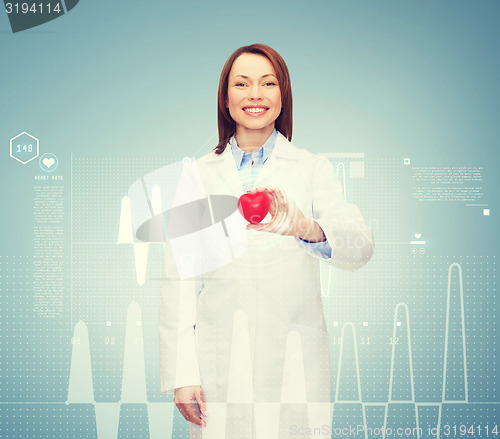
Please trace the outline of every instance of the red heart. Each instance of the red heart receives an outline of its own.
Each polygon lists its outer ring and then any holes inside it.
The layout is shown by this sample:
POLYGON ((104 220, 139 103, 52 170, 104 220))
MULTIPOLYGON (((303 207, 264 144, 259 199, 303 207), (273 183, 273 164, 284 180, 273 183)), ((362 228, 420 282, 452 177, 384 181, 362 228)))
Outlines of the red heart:
POLYGON ((261 192, 257 192, 253 194, 247 193, 240 196, 238 203, 238 208, 243 217, 252 224, 258 224, 262 221, 269 211, 270 207, 269 199, 265 193, 261 192))

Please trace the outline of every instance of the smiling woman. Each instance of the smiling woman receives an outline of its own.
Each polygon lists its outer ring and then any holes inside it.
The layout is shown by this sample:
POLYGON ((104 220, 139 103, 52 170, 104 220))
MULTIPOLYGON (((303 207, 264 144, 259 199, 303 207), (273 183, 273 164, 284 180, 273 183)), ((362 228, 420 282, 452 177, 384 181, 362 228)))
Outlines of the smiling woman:
POLYGON ((261 146, 274 130, 275 121, 281 112, 281 95, 278 80, 272 64, 266 57, 256 54, 244 53, 235 60, 229 74, 227 97, 225 101, 231 117, 236 124, 236 138, 240 147, 244 152, 249 153, 261 146))
POLYGON ((260 148, 275 128, 290 141, 292 132, 292 93, 288 69, 284 60, 274 49, 262 44, 255 44, 239 48, 228 58, 222 70, 219 83, 218 104, 218 116, 219 142, 215 150, 216 154, 222 154, 231 136, 236 133, 237 145, 246 152, 250 152, 255 149, 260 148), (255 120, 248 119, 255 116, 255 120))
MULTIPOLYGON (((206 236, 201 246, 191 242, 185 249, 187 254, 197 247, 210 268, 190 279, 181 280, 168 239, 165 246, 159 328, 163 394, 175 393, 174 403, 190 425, 190 438, 239 439, 308 437, 299 433, 330 425, 330 375, 328 334, 322 306, 319 264, 320 260, 338 268, 352 271, 360 268, 371 258, 374 248, 372 230, 365 223, 357 206, 345 202, 342 187, 328 159, 292 145, 292 97, 289 74, 285 63, 277 52, 264 44, 253 44, 238 49, 230 56, 221 73, 218 96, 219 143, 213 151, 186 167, 178 190, 183 203, 219 195, 232 196, 236 201, 245 194, 268 197, 270 221, 263 224, 250 224, 241 217, 233 218, 219 235, 206 236), (245 244, 243 251, 235 256, 231 241, 245 244), (212 261, 225 255, 234 256, 217 265, 212 261), (227 236, 230 248, 225 247, 227 236)), ((189 223, 197 218, 184 218, 189 223)))

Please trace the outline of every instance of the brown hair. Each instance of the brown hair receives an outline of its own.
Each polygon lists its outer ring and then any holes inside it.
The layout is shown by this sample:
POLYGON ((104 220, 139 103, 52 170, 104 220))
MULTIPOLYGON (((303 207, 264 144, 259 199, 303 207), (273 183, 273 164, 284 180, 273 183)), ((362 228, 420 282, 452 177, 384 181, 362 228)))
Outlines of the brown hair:
POLYGON ((247 46, 243 46, 234 51, 227 60, 223 68, 220 76, 218 92, 218 112, 217 116, 218 122, 219 143, 214 149, 215 154, 221 154, 224 150, 229 140, 236 130, 236 123, 232 118, 226 105, 226 101, 228 89, 228 77, 233 64, 237 57, 244 53, 258 54, 264 56, 269 59, 276 73, 281 95, 282 108, 280 113, 275 122, 275 129, 280 132, 290 141, 292 136, 292 98, 291 83, 288 69, 284 60, 275 50, 268 46, 260 43, 256 43, 247 46))

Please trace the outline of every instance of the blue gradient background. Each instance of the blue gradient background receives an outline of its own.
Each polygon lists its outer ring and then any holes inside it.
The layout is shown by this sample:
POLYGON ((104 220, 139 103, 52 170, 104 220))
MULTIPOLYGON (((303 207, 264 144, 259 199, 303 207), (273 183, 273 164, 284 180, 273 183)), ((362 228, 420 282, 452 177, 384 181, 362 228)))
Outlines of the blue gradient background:
MULTIPOLYGON (((491 165, 498 156, 500 92, 498 82, 500 63, 496 50, 499 41, 498 20, 499 4, 491 1, 374 1, 246 3, 202 2, 99 2, 87 0, 64 16, 32 30, 10 35, 6 14, 1 15, 2 93, 1 131, 5 142, 24 130, 44 140, 44 149, 67 161, 69 152, 110 157, 117 155, 200 155, 216 143, 216 96, 219 73, 228 55, 238 46, 260 41, 275 47, 286 60, 291 73, 294 96, 294 144, 314 151, 364 151, 367 155, 412 157, 414 163, 433 165, 491 165)), ((9 199, 22 200, 27 189, 25 176, 32 174, 31 166, 21 167, 9 159, 5 147, 1 178, 17 180, 2 196, 3 205, 9 205, 9 199)), ((5 246, 28 251, 31 243, 9 233, 5 246)), ((496 186, 496 169, 487 166, 490 190, 496 186)), ((17 227, 18 216, 3 217, 8 229, 17 227)), ((470 234, 460 233, 470 246, 475 246, 470 234)))
MULTIPOLYGON (((139 2, 82 0, 73 10, 58 19, 28 31, 12 34, 5 11, 0 12, 1 95, 0 122, 1 235, 0 256, 33 255, 33 176, 41 173, 36 159, 24 166, 9 157, 9 140, 24 130, 40 139, 40 156, 47 151, 56 154, 68 197, 71 156, 106 160, 157 157, 159 165, 208 152, 217 143, 216 98, 219 73, 229 54, 239 46, 260 41, 273 47, 283 56, 291 73, 294 104, 294 145, 316 152, 365 152, 367 171, 371 158, 401 161, 407 156, 418 166, 484 166, 484 199, 491 210, 491 217, 483 217, 478 209, 454 202, 419 205, 410 199, 391 199, 381 186, 354 195, 365 217, 378 220, 382 228, 376 231, 375 241, 402 241, 423 230, 432 243, 432 257, 444 258, 441 272, 432 275, 444 278, 450 262, 476 257, 494 258, 498 253, 498 167, 500 140, 500 56, 500 2, 489 0, 374 0, 245 2, 203 1, 172 2, 162 1, 139 2), (383 217, 377 218, 378 206, 390 205, 398 211, 397 228, 384 228, 383 217)), ((6 287, 4 276, 2 297, 3 347, 2 362, 7 371, 1 384, 1 402, 44 400, 44 392, 30 376, 35 366, 28 367, 24 378, 5 343, 15 330, 25 327, 22 309, 30 305, 30 290, 21 295, 6 287), (35 393, 23 388, 23 382, 35 385, 35 393)), ((46 322, 33 316, 33 332, 50 324, 54 344, 46 352, 27 329, 29 356, 50 366, 57 383, 47 401, 66 401, 70 354, 69 330, 79 319, 46 322)), ((468 318, 478 331, 488 327, 488 364, 481 369, 491 380, 477 396, 478 400, 498 401, 496 353, 496 274, 493 263, 483 288, 467 300, 480 305, 468 318)), ((421 303, 411 281, 414 271, 396 264, 391 272, 373 260, 374 268, 365 267, 379 286, 399 275, 416 307, 421 303)), ((124 187, 117 189, 110 207, 114 223, 104 225, 111 242, 117 238, 121 198, 128 185, 148 171, 142 168, 120 177, 124 187)), ((169 400, 160 396, 156 365, 148 373, 150 400, 169 400)), ((377 305, 391 316, 399 297, 381 296, 377 305)), ((443 327, 442 313, 434 320, 420 309, 417 320, 423 325, 443 327)), ((437 266, 432 261, 418 265, 423 280, 437 266)), ((54 418, 63 423, 77 416, 71 411, 59 413, 54 409, 54 418)), ((118 395, 120 376, 105 376, 118 395)), ((70 433, 76 437, 94 437, 94 430, 85 423, 88 433, 70 433)), ((0 405, 7 419, 16 406, 0 405)), ((351 281, 339 274, 340 286, 351 281)), ((383 257, 385 247, 379 244, 376 251, 383 257)), ((132 274, 122 284, 135 283, 132 274)), ((46 437, 60 437, 50 429, 46 437)), ((155 286, 151 286, 151 299, 154 303, 155 286)), ((141 406, 136 419, 143 419, 141 406)), ((131 251, 124 261, 133 259, 131 251)), ((154 343, 147 348, 154 353, 154 343)))

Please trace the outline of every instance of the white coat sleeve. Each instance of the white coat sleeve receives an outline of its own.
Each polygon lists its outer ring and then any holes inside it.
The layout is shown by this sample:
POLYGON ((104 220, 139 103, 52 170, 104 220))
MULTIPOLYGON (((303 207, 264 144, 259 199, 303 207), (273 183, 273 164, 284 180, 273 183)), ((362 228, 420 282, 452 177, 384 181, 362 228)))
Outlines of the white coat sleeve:
POLYGON ((358 206, 345 201, 342 187, 329 160, 325 157, 319 156, 318 161, 315 167, 312 187, 313 219, 321 227, 332 250, 329 258, 319 252, 311 253, 326 262, 340 269, 351 271, 357 270, 367 263, 373 254, 375 248, 372 228, 366 225, 358 206))
POLYGON ((161 393, 166 394, 173 394, 176 388, 195 385, 201 385, 198 362, 195 336, 196 312, 197 299, 202 286, 200 279, 195 278, 180 280, 168 238, 165 247, 161 281, 161 295, 159 327, 161 382, 161 393))
MULTIPOLYGON (((181 280, 177 264, 168 237, 169 231, 167 225, 167 231, 161 277, 161 293, 159 317, 159 337, 161 380, 161 393, 166 394, 174 394, 176 388, 194 385, 201 385, 195 336, 196 310, 198 296, 203 286, 202 277, 199 276, 181 280)), ((180 179, 172 207, 178 206, 197 198, 195 187, 192 181, 183 173, 180 179)), ((199 218, 190 217, 185 220, 196 222, 199 218)))

